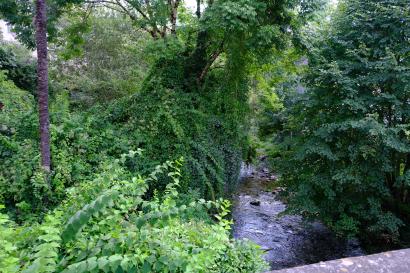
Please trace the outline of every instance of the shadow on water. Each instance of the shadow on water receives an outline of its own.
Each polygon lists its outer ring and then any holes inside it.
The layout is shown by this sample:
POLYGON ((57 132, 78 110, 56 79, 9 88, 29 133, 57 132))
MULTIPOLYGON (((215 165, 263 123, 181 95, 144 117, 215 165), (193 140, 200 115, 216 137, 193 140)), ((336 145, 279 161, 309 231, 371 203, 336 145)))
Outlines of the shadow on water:
POLYGON ((234 238, 246 238, 251 240, 260 245, 262 249, 266 250, 265 259, 270 263, 272 270, 286 268, 346 257, 357 256, 364 254, 357 241, 345 241, 338 238, 322 224, 318 222, 313 223, 309 225, 304 224, 300 216, 288 215, 280 217, 278 215, 286 209, 286 205, 278 199, 278 189, 272 191, 268 191, 268 185, 276 178, 267 172, 261 171, 247 170, 242 172, 242 181, 238 188, 234 199, 233 216, 234 221, 233 234, 234 238))

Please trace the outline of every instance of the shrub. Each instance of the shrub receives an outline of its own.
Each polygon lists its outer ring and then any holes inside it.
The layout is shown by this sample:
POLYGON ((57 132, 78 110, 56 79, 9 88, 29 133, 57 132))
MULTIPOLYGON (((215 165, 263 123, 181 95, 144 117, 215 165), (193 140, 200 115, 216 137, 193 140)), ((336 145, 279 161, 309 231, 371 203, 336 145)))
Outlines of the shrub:
POLYGON ((306 78, 308 90, 292 109, 293 116, 286 125, 294 131, 293 139, 288 139, 289 151, 284 150, 285 166, 283 180, 289 185, 291 209, 308 217, 319 218, 339 234, 355 236, 381 235, 390 240, 398 239, 400 227, 409 222, 407 213, 410 202, 408 196, 409 186, 408 173, 410 165, 410 144, 408 131, 410 62, 409 51, 410 24, 408 1, 368 1, 348 0, 341 2, 339 12, 333 19, 329 32, 316 43, 310 55, 310 70, 306 78))
MULTIPOLYGON (((260 256, 261 252, 256 246, 248 242, 236 242, 229 239, 229 229, 231 222, 224 218, 228 213, 229 202, 221 200, 216 202, 206 201, 202 199, 185 205, 177 205, 181 160, 158 165, 151 174, 144 178, 140 176, 128 181, 119 179, 107 180, 104 174, 90 184, 85 183, 77 188, 73 188, 67 200, 52 213, 48 214, 42 224, 34 225, 27 231, 30 235, 23 236, 13 242, 9 236, 18 231, 2 219, 0 228, 6 231, 1 233, 0 240, 8 242, 0 247, 0 257, 5 257, 6 272, 115 272, 260 272, 267 267, 260 256), (152 200, 147 201, 142 198, 147 191, 150 183, 156 180, 159 174, 166 174, 172 180, 162 195, 156 194, 152 200), (199 220, 192 217, 194 211, 200 211, 213 208, 219 209, 216 223, 199 220)), ((110 165, 111 173, 122 173, 122 160, 117 160, 110 165)))
POLYGON ((6 71, 7 78, 12 81, 13 81, 16 86, 22 89, 27 90, 32 94, 35 95, 36 85, 36 65, 35 60, 32 56, 32 52, 20 45, 13 43, 9 43, 0 41, 0 70, 6 71))
POLYGON ((101 170, 102 162, 113 160, 121 154, 134 148, 128 137, 120 137, 115 129, 107 123, 102 124, 100 120, 90 115, 79 113, 70 113, 68 106, 68 99, 65 93, 56 96, 51 105, 52 112, 51 117, 52 162, 53 170, 49 176, 45 176, 40 168, 38 144, 38 116, 33 97, 26 91, 19 89, 10 81, 6 80, 4 74, 0 74, 0 100, 4 105, 1 111, 0 120, 0 158, 0 199, 15 220, 20 221, 42 217, 49 209, 59 204, 65 196, 66 188, 94 178, 96 173, 101 170))

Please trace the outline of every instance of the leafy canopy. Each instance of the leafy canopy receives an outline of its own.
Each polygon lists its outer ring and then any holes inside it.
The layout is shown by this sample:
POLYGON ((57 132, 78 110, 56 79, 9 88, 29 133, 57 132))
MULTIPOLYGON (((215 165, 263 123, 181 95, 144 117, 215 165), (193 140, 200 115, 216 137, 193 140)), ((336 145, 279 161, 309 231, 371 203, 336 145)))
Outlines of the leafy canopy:
POLYGON ((407 1, 369 1, 347 0, 341 2, 328 31, 318 33, 317 40, 311 39, 312 45, 309 55, 309 71, 305 79, 307 91, 291 109, 291 115, 285 127, 294 133, 284 142, 284 181, 289 187, 291 210, 306 216, 319 218, 340 234, 355 235, 383 234, 391 240, 398 237, 400 227, 409 222, 408 214, 410 202, 407 194, 410 186, 408 178, 410 164, 409 119, 410 110, 408 102, 410 94, 410 7, 407 1))

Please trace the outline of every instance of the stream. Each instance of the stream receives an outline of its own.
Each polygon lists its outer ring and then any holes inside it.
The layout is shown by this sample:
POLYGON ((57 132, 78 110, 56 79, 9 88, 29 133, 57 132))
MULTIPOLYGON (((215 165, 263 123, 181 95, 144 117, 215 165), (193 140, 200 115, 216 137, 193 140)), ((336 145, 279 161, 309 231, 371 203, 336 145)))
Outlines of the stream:
POLYGON ((243 168, 241 182, 235 195, 232 214, 234 219, 233 236, 239 239, 247 238, 260 245, 262 249, 266 250, 265 259, 270 265, 272 270, 281 269, 347 257, 365 255, 358 242, 354 240, 346 241, 339 239, 321 223, 315 222, 308 225, 303 222, 300 216, 291 215, 279 216, 278 214, 282 212, 286 209, 286 205, 280 201, 278 195, 280 188, 268 190, 269 186, 276 178, 274 175, 269 174, 268 170, 257 171, 252 168, 243 168))

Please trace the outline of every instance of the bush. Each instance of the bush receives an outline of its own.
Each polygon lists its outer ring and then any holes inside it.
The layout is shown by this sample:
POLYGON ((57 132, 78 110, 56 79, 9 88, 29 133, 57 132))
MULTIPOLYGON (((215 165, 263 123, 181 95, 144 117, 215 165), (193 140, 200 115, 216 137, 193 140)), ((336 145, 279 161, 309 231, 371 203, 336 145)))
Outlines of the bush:
MULTIPOLYGON (((177 205, 181 160, 160 165, 146 178, 140 176, 127 181, 120 178, 107 178, 105 173, 93 181, 72 189, 68 199, 52 213, 48 214, 43 223, 26 228, 24 237, 20 233, 23 228, 14 228, 2 214, 0 225, 1 230, 0 241, 5 242, 0 248, 4 272, 102 272, 262 272, 267 266, 260 256, 261 252, 256 246, 248 242, 234 242, 229 237, 229 227, 231 222, 224 219, 228 212, 229 202, 223 200, 216 202, 200 200, 184 205, 177 205), (142 197, 147 192, 149 184, 157 179, 158 174, 165 174, 173 180, 167 187, 163 195, 157 195, 150 201, 144 201, 142 197), (220 210, 216 217, 219 221, 214 223, 193 218, 194 212, 213 208, 220 210), (18 239, 11 242, 10 238, 18 233, 18 239)), ((109 173, 123 173, 123 160, 118 160, 108 165, 109 173)))
POLYGON ((49 176, 45 176, 40 168, 38 144, 38 117, 33 96, 26 91, 20 90, 11 82, 6 80, 4 74, 0 74, 0 100, 4 105, 1 111, 0 120, 0 161, 0 199, 15 220, 19 222, 35 218, 41 217, 51 208, 59 204, 66 194, 66 188, 94 178, 96 173, 101 171, 102 162, 113 160, 125 152, 133 149, 129 138, 119 136, 118 132, 111 126, 86 113, 70 113, 68 106, 68 99, 66 94, 62 93, 55 98, 51 105, 51 124, 52 162, 53 170, 49 176))
POLYGON ((289 186, 291 207, 293 211, 312 218, 319 218, 339 234, 354 236, 380 235, 391 241, 399 237, 399 228, 410 221, 407 213, 410 202, 408 195, 409 188, 410 146, 408 126, 409 100, 410 59, 408 54, 409 50, 410 25, 409 8, 407 1, 368 1, 349 0, 343 1, 328 33, 315 43, 310 55, 310 70, 306 78, 308 90, 295 105, 292 110, 293 114, 287 126, 293 130, 293 139, 287 139, 294 146, 287 146, 288 150, 284 149, 285 161, 283 180, 289 186))
POLYGON ((22 89, 30 91, 31 94, 35 95, 36 85, 36 64, 35 60, 30 51, 22 46, 17 44, 0 41, 0 70, 6 71, 7 78, 12 81, 13 81, 16 86, 22 89))

